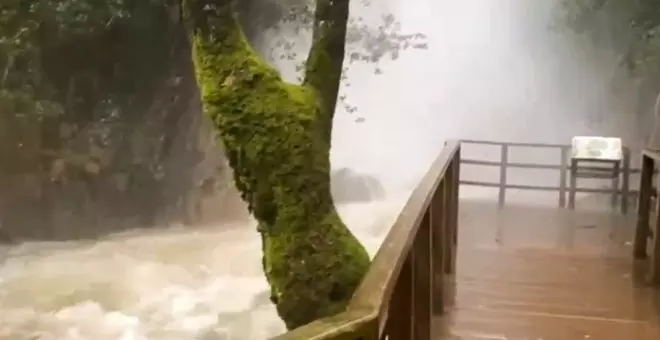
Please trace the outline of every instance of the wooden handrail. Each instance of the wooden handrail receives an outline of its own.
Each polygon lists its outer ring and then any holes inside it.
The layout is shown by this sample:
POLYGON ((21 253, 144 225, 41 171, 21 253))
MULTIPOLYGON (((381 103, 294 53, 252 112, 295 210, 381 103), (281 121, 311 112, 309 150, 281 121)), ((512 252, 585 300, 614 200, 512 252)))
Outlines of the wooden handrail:
MULTIPOLYGON (((498 201, 499 206, 504 206, 506 198, 506 189, 553 191, 558 191, 558 205, 563 209, 566 205, 566 194, 570 188, 567 184, 567 173, 570 169, 567 158, 572 145, 564 144, 526 143, 520 142, 503 142, 476 140, 460 140, 462 144, 500 146, 501 153, 499 161, 471 159, 461 159, 461 165, 475 165, 499 167, 500 171, 500 178, 498 182, 463 180, 459 183, 465 185, 499 188, 498 201), (559 186, 508 184, 506 174, 509 168, 535 169, 556 170, 560 172, 559 186), (556 149, 560 151, 559 164, 545 164, 512 162, 508 161, 509 150, 514 147, 556 149)), ((593 193, 618 194, 624 199, 622 209, 627 211, 627 198, 638 195, 637 190, 628 190, 629 175, 640 173, 642 169, 626 168, 629 164, 624 164, 624 168, 621 174, 623 178, 621 189, 616 192, 612 189, 576 187, 574 192, 585 193, 593 193)), ((630 151, 624 147, 624 163, 629 161, 628 155, 630 151)), ((582 170, 601 170, 596 167, 581 167, 582 170)))
POLYGON ((274 338, 274 340, 381 340, 387 338, 391 340, 407 339, 430 340, 433 315, 443 314, 445 276, 454 272, 457 234, 460 152, 460 142, 451 140, 446 145, 409 198, 378 251, 368 271, 345 312, 331 317, 319 320, 274 338))

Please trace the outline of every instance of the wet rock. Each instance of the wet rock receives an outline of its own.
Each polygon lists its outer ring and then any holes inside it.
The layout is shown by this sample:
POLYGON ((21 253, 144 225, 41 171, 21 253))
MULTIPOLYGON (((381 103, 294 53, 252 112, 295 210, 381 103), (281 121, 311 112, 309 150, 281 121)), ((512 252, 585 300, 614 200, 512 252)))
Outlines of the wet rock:
POLYGON ((384 190, 382 185, 378 179, 370 175, 361 173, 349 168, 341 168, 332 172, 332 194, 336 202, 362 202, 380 199, 384 197, 384 190))

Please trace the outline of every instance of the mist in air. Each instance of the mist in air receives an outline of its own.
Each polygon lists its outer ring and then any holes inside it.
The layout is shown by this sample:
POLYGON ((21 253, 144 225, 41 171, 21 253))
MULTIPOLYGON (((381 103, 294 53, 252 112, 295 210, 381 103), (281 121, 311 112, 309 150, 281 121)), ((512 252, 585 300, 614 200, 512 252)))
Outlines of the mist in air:
POLYGON ((620 137, 632 148, 641 144, 639 127, 633 112, 633 93, 613 86, 613 80, 621 78, 617 70, 618 57, 609 51, 596 49, 567 29, 558 27, 556 1, 492 0, 439 1, 423 0, 391 1, 372 3, 368 9, 360 8, 356 1, 353 13, 377 24, 381 12, 395 13, 403 32, 420 32, 427 35, 428 50, 411 50, 401 53, 397 61, 383 60, 379 66, 384 73, 375 75, 373 65, 361 63, 351 64, 342 90, 351 104, 359 107, 357 112, 349 113, 340 106, 335 118, 332 159, 334 167, 351 167, 379 176, 388 190, 413 187, 442 147, 444 140, 454 138, 547 143, 569 143, 574 135, 607 135, 620 137), (364 118, 364 122, 356 123, 358 117, 364 118))

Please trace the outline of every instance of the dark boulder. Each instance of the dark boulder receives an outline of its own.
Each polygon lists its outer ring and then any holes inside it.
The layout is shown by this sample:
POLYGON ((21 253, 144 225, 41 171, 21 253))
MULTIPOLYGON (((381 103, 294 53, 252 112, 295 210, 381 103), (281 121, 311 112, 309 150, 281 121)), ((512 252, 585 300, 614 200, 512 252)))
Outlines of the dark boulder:
POLYGON ((333 197, 336 202, 364 202, 383 198, 385 194, 383 187, 380 181, 375 177, 367 174, 361 173, 349 168, 342 168, 333 171, 331 175, 332 177, 332 191, 333 197))

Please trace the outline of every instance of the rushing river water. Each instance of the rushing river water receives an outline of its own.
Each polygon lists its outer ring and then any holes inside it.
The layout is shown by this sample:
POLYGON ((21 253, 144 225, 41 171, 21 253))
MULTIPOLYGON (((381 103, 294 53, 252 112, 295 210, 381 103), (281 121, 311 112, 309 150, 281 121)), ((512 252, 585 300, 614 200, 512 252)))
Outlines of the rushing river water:
MULTIPOLYGON (((264 339, 284 331, 284 327, 269 299, 268 288, 261 265, 261 244, 253 222, 193 229, 171 228, 164 230, 136 231, 110 236, 96 242, 30 243, 1 249, 0 282, 0 340, 175 340, 264 339)), ((373 255, 405 200, 397 198, 367 203, 344 204, 338 207, 344 220, 373 255)))

